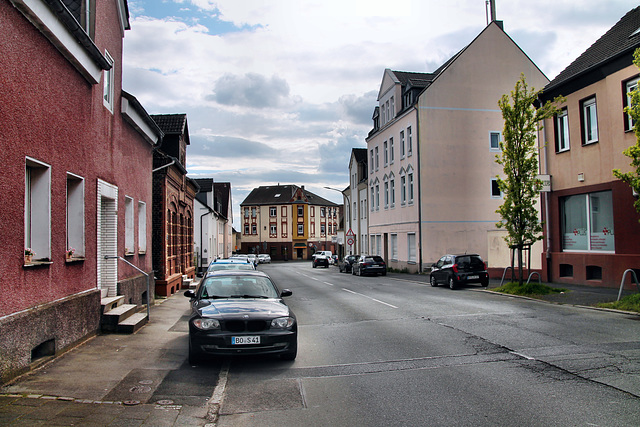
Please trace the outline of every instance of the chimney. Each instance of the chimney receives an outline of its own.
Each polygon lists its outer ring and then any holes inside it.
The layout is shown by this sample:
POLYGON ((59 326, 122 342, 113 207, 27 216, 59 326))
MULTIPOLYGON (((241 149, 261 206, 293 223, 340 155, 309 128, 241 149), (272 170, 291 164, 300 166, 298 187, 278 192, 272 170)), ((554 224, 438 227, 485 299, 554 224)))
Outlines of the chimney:
POLYGON ((486 7, 486 11, 487 25, 492 22, 496 21, 496 15, 495 0, 486 0, 485 7, 486 7))
POLYGON ((491 16, 491 22, 496 21, 496 13, 495 0, 489 0, 490 4, 491 16))

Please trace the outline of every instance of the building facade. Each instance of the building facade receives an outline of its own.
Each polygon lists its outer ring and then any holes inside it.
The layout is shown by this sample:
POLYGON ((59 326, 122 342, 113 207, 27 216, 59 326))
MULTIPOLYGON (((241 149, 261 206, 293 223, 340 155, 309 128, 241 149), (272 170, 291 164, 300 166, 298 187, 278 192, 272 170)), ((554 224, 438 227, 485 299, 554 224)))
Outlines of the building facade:
POLYGON ((97 333, 100 327, 102 297, 122 296, 136 305, 148 304, 155 295, 147 293, 146 276, 119 259, 123 258, 152 277, 151 243, 152 163, 154 145, 160 141, 162 133, 133 95, 122 91, 122 39, 129 26, 126 0, 97 1, 81 11, 73 1, 11 1, 0 2, 0 24, 4 31, 0 39, 0 106, 0 136, 3 166, 0 182, 3 206, 0 225, 5 242, 0 250, 4 260, 0 266, 0 370, 0 383, 23 373, 97 333))
POLYGON ((294 185, 274 185, 255 188, 240 205, 241 209, 242 234, 241 253, 268 253, 273 260, 310 260, 313 253, 320 250, 327 250, 337 254, 338 246, 338 233, 341 211, 341 206, 327 200, 301 187, 294 185))
POLYGON ((195 204, 195 231, 194 238, 198 271, 203 272, 212 260, 220 258, 227 258, 231 256, 234 245, 232 233, 232 213, 231 184, 227 182, 216 183, 210 178, 195 179, 200 189, 196 195, 195 204))
POLYGON ((351 254, 368 253, 368 181, 367 148, 353 148, 351 154, 349 165, 350 185, 343 191, 345 208, 345 245, 346 253, 351 254), (347 235, 350 229, 353 234, 348 236, 347 235), (349 244, 350 240, 354 242, 349 244))
POLYGON ((633 207, 635 197, 629 185, 615 178, 611 170, 631 171, 630 159, 621 153, 636 142, 632 121, 624 111, 629 102, 629 92, 638 87, 639 69, 632 63, 634 50, 640 47, 640 6, 630 11, 615 25, 546 86, 542 96, 544 102, 558 95, 566 96, 566 102, 561 105, 561 113, 544 123, 546 142, 542 163, 551 178, 551 191, 545 196, 545 273, 550 281, 562 283, 577 283, 598 286, 619 287, 625 270, 633 268, 640 279, 640 216, 633 207))
POLYGON ((195 278, 194 247, 193 243, 194 229, 194 201, 198 188, 197 184, 187 176, 186 163, 186 151, 190 141, 186 114, 164 114, 151 116, 164 133, 161 145, 154 151, 153 166, 153 259, 156 280, 154 289, 158 295, 165 296, 171 295, 183 287, 183 280, 195 278))

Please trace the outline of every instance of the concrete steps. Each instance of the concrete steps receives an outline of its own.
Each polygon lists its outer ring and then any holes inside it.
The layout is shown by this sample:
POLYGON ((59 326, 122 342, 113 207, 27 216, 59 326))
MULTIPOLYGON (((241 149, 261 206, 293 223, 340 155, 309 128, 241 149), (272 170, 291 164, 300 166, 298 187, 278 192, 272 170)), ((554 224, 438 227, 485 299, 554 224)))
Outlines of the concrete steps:
POLYGON ((135 332, 148 322, 148 318, 145 311, 141 312, 145 307, 139 307, 134 304, 124 304, 124 296, 107 297, 103 296, 101 299, 101 331, 106 332, 130 334, 135 332))

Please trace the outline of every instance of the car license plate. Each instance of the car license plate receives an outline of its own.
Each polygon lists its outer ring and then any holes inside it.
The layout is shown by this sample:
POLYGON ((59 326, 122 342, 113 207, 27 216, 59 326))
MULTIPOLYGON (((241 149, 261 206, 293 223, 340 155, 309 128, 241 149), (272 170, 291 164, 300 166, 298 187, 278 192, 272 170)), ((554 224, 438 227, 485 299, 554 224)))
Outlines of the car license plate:
POLYGON ((237 337, 232 337, 232 345, 237 345, 256 344, 260 344, 260 336, 239 336, 237 337))
POLYGON ((479 276, 477 275, 471 275, 466 277, 468 278, 466 279, 470 280, 475 279, 479 279, 479 276))

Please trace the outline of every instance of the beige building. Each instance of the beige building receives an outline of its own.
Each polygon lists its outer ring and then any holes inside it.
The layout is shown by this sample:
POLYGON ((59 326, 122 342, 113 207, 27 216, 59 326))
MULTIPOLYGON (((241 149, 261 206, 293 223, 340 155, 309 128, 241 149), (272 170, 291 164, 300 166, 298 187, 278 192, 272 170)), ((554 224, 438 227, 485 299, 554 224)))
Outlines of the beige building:
MULTIPOLYGON (((549 80, 505 32, 500 21, 493 21, 468 45, 433 73, 407 73, 385 70, 374 117, 374 128, 368 137, 370 209, 369 229, 371 252, 382 254, 392 268, 407 268, 412 271, 426 269, 444 253, 478 252, 497 273, 510 264, 509 251, 496 224, 500 219, 496 211, 503 201, 495 180, 502 167, 495 162, 504 125, 498 101, 503 94, 510 94, 522 73, 531 87, 543 88, 549 80)), ((540 246, 534 247, 532 259, 539 262, 540 246)))
POLYGON ((366 253, 368 250, 368 193, 367 188, 368 184, 367 148, 353 148, 352 151, 349 164, 350 184, 343 192, 345 207, 345 235, 351 230, 353 234, 345 238, 345 254, 355 254, 366 253))
POLYGON ((629 12, 613 27, 547 85, 543 94, 543 100, 553 99, 557 94, 567 97, 560 114, 545 123, 546 144, 542 152, 544 172, 551 176, 551 192, 545 194, 545 265, 544 272, 549 280, 562 283, 577 283, 598 286, 619 287, 625 270, 633 269, 640 279, 640 217, 633 207, 634 195, 629 185, 615 178, 611 170, 631 171, 630 159, 621 153, 636 142, 632 121, 623 111, 629 100, 628 92, 638 87, 639 69, 632 63, 634 50, 640 47, 640 6, 629 12))
POLYGON ((273 260, 289 260, 310 259, 314 251, 327 250, 336 253, 338 249, 338 231, 342 207, 296 185, 274 185, 255 188, 240 205, 241 211, 242 232, 241 253, 268 253, 273 260))

